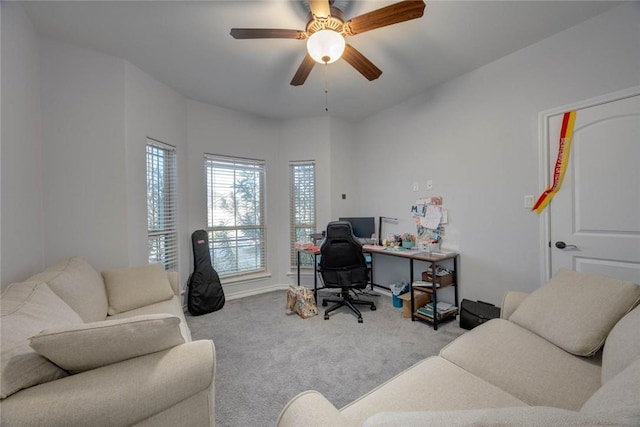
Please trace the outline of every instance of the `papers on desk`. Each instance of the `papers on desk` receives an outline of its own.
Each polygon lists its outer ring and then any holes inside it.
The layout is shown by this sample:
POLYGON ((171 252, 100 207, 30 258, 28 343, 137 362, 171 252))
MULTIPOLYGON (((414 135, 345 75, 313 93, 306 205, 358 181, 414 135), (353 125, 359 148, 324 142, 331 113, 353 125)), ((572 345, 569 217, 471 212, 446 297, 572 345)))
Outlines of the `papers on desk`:
POLYGON ((385 249, 385 247, 381 245, 365 244, 363 246, 364 251, 365 250, 369 250, 380 251, 385 249))
POLYGON ((425 228, 434 230, 437 229, 440 224, 442 216, 442 206, 438 205, 426 205, 426 212, 425 216, 421 220, 421 225, 425 228))

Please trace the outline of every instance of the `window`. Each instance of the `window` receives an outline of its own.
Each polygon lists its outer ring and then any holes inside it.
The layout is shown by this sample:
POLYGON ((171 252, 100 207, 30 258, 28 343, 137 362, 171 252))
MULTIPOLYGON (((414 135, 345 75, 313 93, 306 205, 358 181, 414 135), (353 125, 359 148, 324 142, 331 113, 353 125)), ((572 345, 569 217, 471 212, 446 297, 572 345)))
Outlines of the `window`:
MULTIPOLYGON (((296 265, 297 261, 297 254, 294 245, 296 241, 309 241, 309 235, 316 232, 315 191, 315 164, 312 160, 302 162, 290 162, 290 234, 291 256, 291 266, 296 265)), ((301 266, 308 267, 313 267, 313 256, 310 254, 301 254, 300 259, 301 266)))
POLYGON ((147 211, 148 225, 148 251, 149 263, 161 262, 167 270, 177 270, 178 253, 177 228, 176 151, 174 147, 162 143, 148 138, 146 149, 147 211))
POLYGON ((265 256, 266 236, 264 212, 265 197, 264 193, 265 167, 264 161, 218 156, 205 154, 206 195, 207 203, 207 226, 213 268, 222 276, 258 272, 266 270, 265 256))

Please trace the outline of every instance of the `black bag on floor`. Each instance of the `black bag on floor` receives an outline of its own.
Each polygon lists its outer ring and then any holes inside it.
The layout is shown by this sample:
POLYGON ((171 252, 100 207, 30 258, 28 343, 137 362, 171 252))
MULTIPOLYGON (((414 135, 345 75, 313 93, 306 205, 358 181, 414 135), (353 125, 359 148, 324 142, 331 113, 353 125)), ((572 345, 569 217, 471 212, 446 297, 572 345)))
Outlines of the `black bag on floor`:
POLYGON ((463 299, 461 304, 460 317, 460 327, 465 329, 470 330, 486 322, 491 319, 500 317, 500 308, 492 304, 481 301, 474 301, 463 299))
POLYGON ((192 242, 194 258, 194 271, 190 276, 188 282, 188 291, 187 306, 189 313, 195 316, 213 312, 221 309, 225 303, 225 297, 218 273, 212 268, 208 240, 208 233, 204 230, 198 230, 192 233, 192 242))

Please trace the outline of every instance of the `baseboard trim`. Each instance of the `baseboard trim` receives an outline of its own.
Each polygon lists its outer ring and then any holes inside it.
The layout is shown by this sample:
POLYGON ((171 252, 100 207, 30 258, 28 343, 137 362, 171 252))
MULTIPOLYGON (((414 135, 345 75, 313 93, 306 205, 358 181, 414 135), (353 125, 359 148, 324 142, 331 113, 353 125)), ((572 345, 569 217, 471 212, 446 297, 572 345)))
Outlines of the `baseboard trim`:
POLYGON ((270 292, 278 290, 287 290, 290 285, 286 284, 275 284, 277 285, 263 286, 258 288, 247 290, 230 293, 225 293, 225 300, 232 300, 270 292))

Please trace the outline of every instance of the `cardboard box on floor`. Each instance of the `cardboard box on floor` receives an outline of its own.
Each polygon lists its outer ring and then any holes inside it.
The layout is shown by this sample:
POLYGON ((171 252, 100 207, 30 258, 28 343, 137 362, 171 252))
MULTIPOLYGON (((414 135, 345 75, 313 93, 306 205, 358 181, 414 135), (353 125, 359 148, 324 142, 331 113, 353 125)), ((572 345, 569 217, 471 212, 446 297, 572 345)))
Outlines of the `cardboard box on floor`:
MULTIPOLYGON (((414 309, 416 309, 427 304, 427 303, 431 301, 430 294, 416 290, 414 290, 414 309)), ((402 309, 404 318, 411 318, 411 292, 404 293, 398 297, 403 301, 403 305, 402 309)))

